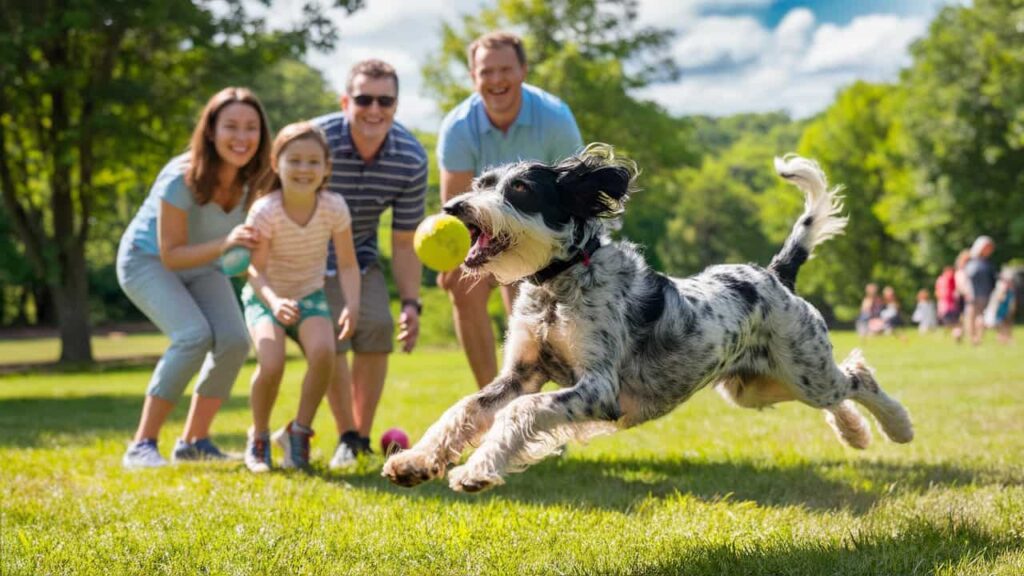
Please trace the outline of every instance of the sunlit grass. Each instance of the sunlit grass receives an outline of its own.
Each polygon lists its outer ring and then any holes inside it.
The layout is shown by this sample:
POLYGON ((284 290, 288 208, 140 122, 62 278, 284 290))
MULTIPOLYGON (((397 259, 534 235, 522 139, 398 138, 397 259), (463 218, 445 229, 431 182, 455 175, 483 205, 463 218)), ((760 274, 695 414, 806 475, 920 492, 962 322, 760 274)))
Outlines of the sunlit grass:
MULTIPOLYGON (((335 447, 333 424, 324 408, 316 421, 315 455, 320 463, 314 475, 279 472, 254 478, 238 464, 181 466, 133 473, 120 469, 120 456, 135 426, 149 368, 127 369, 88 374, 44 373, 0 378, 0 573, 7 574, 769 574, 1024 574, 1024 461, 1023 346, 959 347, 941 335, 911 335, 908 340, 874 339, 862 344, 884 387, 911 410, 918 434, 911 445, 892 445, 879 438, 863 453, 840 446, 818 412, 793 403, 761 412, 732 408, 706 390, 664 419, 578 447, 509 479, 506 485, 477 497, 452 493, 440 482, 406 491, 379 478, 380 456, 365 460, 350 474, 334 474, 323 465, 335 447)), ((395 356, 373 435, 398 424, 416 438, 453 402, 473 388, 462 354, 454 350, 425 349, 417 354, 395 356)), ((247 386, 250 363, 216 422, 215 439, 224 447, 240 452, 249 420, 247 386)), ((281 425, 294 413, 303 363, 290 361, 273 423, 281 425)), ((185 417, 182 404, 164 431, 160 444, 166 454, 185 417)), ((850 333, 835 336, 837 357, 859 344, 850 333)))

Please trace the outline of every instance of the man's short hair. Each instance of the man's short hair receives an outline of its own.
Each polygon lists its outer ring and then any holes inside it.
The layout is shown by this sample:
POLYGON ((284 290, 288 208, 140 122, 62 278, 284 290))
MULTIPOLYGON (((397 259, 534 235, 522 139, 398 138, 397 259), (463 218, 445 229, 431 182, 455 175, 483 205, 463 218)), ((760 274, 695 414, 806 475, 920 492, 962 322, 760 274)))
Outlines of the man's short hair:
POLYGON ((379 59, 367 59, 357 63, 350 69, 346 83, 346 92, 351 96, 355 77, 359 75, 364 75, 371 79, 390 78, 393 80, 397 97, 399 85, 399 82, 397 74, 393 66, 379 59))
POLYGON ((485 34, 479 37, 470 44, 467 51, 469 69, 474 70, 474 59, 476 50, 481 47, 489 49, 493 49, 508 46, 514 49, 518 60, 521 66, 525 67, 527 63, 526 55, 522 40, 520 37, 512 33, 500 31, 485 34))

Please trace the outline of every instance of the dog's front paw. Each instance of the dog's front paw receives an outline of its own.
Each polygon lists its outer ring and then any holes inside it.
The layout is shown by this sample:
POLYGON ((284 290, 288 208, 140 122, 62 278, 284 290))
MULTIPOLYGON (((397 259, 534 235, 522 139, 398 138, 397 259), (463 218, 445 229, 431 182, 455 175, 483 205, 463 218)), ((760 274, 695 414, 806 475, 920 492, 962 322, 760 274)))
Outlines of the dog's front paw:
POLYGON ((459 492, 474 493, 483 491, 493 487, 501 485, 504 481, 500 474, 492 470, 485 470, 478 467, 467 464, 452 469, 449 473, 449 485, 452 490, 459 492))
POLYGON ((445 464, 430 454, 415 450, 408 450, 394 454, 387 459, 382 470, 382 476, 386 477, 394 484, 406 487, 412 487, 429 480, 443 476, 446 468, 445 464))

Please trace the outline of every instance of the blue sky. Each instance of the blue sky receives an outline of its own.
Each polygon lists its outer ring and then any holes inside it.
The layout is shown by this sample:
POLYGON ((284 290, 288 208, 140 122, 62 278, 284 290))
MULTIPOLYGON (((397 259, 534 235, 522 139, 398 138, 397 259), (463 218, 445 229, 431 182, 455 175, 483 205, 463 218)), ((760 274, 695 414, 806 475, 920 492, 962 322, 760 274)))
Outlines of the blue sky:
MULTIPOLYGON (((840 88, 859 79, 880 82, 897 80, 899 71, 910 62, 908 46, 926 33, 928 24, 946 0, 824 0, 812 2, 789 0, 640 0, 640 22, 673 29, 677 35, 671 49, 684 74, 677 83, 649 87, 635 93, 637 97, 654 100, 675 114, 705 114, 720 116, 743 112, 784 110, 796 117, 810 116, 826 108, 840 88)), ((322 70, 335 89, 342 92, 346 71, 356 61, 370 57, 382 58, 397 67, 402 84, 397 120, 414 128, 435 132, 443 114, 423 92, 419 68, 428 55, 437 50, 442 22, 458 23, 458 16, 494 3, 490 0, 367 0, 366 7, 347 18, 336 12, 335 19, 341 31, 341 42, 331 54, 311 53, 306 61, 322 70)), ((270 22, 286 23, 302 2, 298 0, 276 0, 269 14, 270 22)))

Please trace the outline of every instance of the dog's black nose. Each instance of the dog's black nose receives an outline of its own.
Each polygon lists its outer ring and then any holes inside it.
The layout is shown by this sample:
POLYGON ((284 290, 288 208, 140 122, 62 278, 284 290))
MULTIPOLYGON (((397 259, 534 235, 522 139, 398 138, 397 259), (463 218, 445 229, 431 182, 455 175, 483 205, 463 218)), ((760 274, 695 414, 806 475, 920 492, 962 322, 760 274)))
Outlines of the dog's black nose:
POLYGON ((442 207, 443 212, 450 215, 454 216, 458 216, 463 213, 464 209, 464 202, 460 199, 456 198, 451 200, 442 207))

